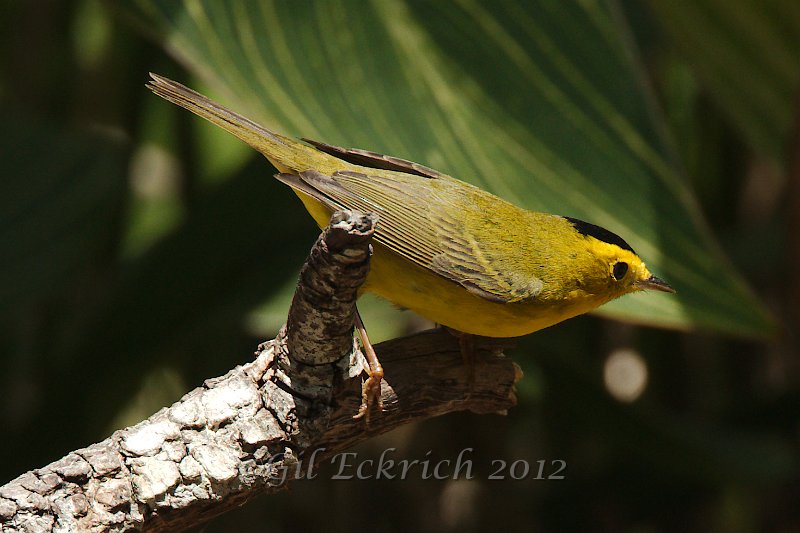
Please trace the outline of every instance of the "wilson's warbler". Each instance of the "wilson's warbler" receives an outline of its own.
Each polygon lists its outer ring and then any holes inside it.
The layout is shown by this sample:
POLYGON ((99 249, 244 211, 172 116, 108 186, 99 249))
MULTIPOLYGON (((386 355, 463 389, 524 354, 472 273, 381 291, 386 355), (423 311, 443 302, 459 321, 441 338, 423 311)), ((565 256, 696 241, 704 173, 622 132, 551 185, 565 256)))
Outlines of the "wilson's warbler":
POLYGON ((571 218, 524 210, 485 191, 437 171, 406 160, 362 150, 345 149, 310 140, 303 142, 275 133, 227 109, 179 83, 154 74, 148 86, 154 93, 218 125, 259 151, 281 172, 275 177, 292 188, 320 227, 326 226, 334 210, 349 209, 378 214, 370 272, 364 288, 433 321, 463 333, 492 337, 522 336, 589 311, 620 296, 645 289, 675 292, 665 281, 653 276, 631 247, 616 234, 597 226, 571 218))

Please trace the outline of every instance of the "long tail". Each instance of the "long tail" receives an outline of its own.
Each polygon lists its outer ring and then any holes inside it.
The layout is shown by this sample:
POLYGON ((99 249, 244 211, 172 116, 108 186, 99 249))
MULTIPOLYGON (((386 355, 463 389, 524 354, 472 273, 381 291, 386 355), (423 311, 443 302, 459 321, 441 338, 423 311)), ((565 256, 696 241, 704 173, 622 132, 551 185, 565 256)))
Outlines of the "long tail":
POLYGON ((294 139, 275 133, 232 111, 181 84, 156 74, 150 73, 152 80, 147 85, 155 94, 204 118, 234 135, 260 152, 281 172, 298 172, 312 168, 325 156, 318 151, 294 139))

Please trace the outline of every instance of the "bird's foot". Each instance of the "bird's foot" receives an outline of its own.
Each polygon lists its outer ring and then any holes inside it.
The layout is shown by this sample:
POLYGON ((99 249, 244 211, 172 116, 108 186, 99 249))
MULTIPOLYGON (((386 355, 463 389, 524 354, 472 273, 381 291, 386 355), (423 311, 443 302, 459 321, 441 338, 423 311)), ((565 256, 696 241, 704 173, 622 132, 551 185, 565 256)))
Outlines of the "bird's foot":
POLYGON ((368 375, 362 386, 362 401, 357 414, 352 418, 357 419, 364 418, 366 424, 369 425, 370 419, 370 415, 373 406, 377 407, 379 412, 383 410, 383 404, 381 396, 381 383, 383 379, 384 372, 379 360, 369 339, 359 313, 356 310, 355 327, 359 334, 363 348, 367 366, 365 369, 368 375))
POLYGON ((468 373, 467 376, 468 391, 470 395, 474 391, 477 361, 475 346, 475 336, 471 334, 466 333, 445 327, 447 331, 458 339, 460 349, 463 363, 468 373))

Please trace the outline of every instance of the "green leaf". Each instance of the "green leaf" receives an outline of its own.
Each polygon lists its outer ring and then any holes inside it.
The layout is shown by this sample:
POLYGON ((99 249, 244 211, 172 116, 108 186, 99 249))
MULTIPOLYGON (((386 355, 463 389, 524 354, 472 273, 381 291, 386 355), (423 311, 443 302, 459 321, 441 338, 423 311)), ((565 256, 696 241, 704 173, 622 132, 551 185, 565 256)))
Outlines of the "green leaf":
POLYGON ((573 216, 600 224, 624 236, 656 272, 678 288, 678 295, 645 294, 626 297, 600 309, 603 314, 631 321, 675 328, 703 327, 743 335, 762 335, 771 327, 766 312, 722 254, 701 215, 666 136, 663 118, 654 110, 641 67, 620 10, 614 2, 484 2, 465 0, 451 3, 414 1, 332 2, 215 2, 138 0, 137 16, 160 34, 167 49, 221 93, 224 103, 278 130, 335 144, 365 148, 415 160, 476 184, 526 208, 573 216))
POLYGON ((0 159, 3 163, 3 178, 0 183, 0 275, 0 313, 18 312, 19 308, 53 292, 90 266, 113 235, 114 223, 126 190, 126 180, 124 152, 121 145, 102 135, 70 130, 32 121, 28 117, 15 113, 1 112, 3 129, 0 135, 0 159))
POLYGON ((797 91, 800 86, 800 4, 791 0, 770 2, 755 0, 735 0, 731 2, 720 2, 716 0, 650 0, 649 4, 674 45, 689 64, 721 113, 725 115, 754 149, 781 162, 795 112, 797 91))

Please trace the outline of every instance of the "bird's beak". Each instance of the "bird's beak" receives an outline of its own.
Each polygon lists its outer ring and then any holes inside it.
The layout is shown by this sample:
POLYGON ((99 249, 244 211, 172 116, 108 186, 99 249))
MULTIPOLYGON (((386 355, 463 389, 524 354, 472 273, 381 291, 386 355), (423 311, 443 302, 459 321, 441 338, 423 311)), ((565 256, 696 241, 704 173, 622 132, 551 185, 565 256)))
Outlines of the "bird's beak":
POLYGON ((651 277, 641 280, 637 280, 634 284, 639 288, 645 290, 655 290, 670 293, 676 293, 675 289, 670 286, 667 282, 653 275, 649 276, 651 277))

